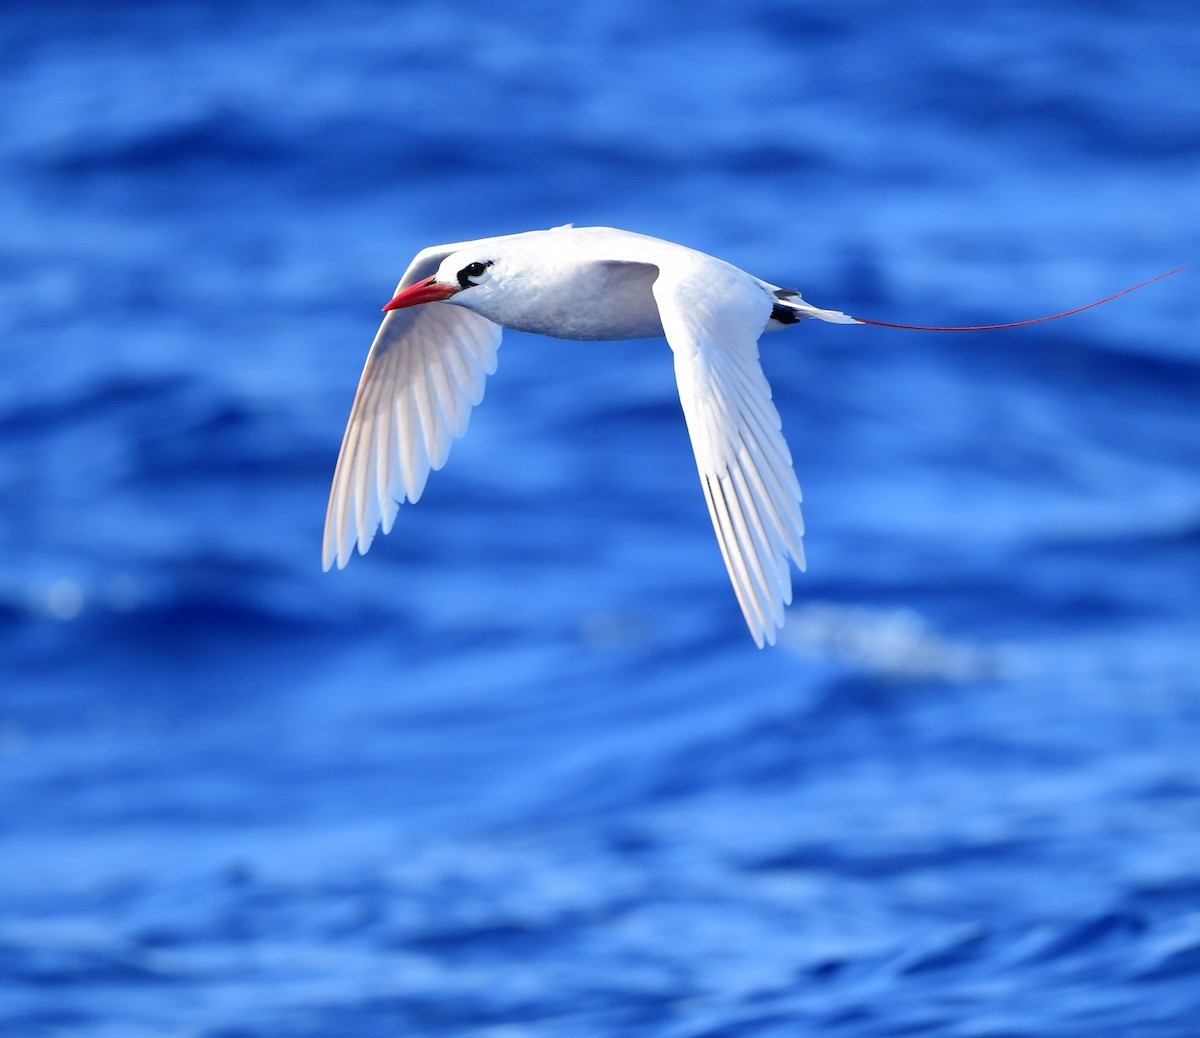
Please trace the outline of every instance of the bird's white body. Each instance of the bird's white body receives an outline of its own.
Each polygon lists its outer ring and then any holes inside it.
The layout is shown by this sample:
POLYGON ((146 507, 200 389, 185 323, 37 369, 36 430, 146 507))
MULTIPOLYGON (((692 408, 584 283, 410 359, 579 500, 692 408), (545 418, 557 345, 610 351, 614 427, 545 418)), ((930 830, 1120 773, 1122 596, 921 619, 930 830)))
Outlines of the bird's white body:
POLYGON ((758 336, 804 317, 855 324, 847 315, 810 306, 795 291, 776 288, 719 259, 663 240, 611 228, 575 228, 571 226, 427 248, 417 255, 402 279, 369 354, 348 423, 333 481, 325 530, 324 565, 345 565, 355 545, 365 554, 379 525, 390 531, 400 500, 417 501, 429 472, 445 463, 452 440, 465 432, 470 408, 482 398, 484 377, 494 370, 502 326, 565 339, 594 340, 665 337, 674 353, 680 397, 718 541, 746 620, 757 643, 773 642, 792 594, 788 557, 803 569, 801 496, 769 388, 758 361, 758 336))
MULTIPOLYGON (((690 251, 650 237, 602 228, 561 228, 531 232, 497 240, 497 248, 504 247, 505 267, 502 283, 493 277, 474 288, 460 303, 506 328, 572 340, 612 340, 661 337, 665 334, 652 288, 658 269, 653 258, 658 246, 678 251, 677 259, 690 251)), ((476 251, 474 242, 456 251, 476 251)))

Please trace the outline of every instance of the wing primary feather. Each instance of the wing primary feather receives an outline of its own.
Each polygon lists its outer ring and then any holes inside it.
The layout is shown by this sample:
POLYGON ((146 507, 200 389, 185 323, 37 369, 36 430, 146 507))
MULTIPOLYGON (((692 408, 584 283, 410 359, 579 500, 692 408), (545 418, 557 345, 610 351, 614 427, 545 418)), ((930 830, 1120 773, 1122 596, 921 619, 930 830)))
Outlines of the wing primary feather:
MULTIPOLYGON (((749 486, 743 466, 739 465, 731 469, 730 478, 748 533, 748 542, 756 557, 764 578, 763 584, 768 604, 773 606, 784 593, 785 554, 779 541, 769 533, 760 515, 757 500, 749 486)), ((772 613, 777 623, 782 622, 782 611, 772 608, 772 613)))
POLYGON ((372 478, 376 470, 377 442, 373 425, 365 431, 365 437, 360 446, 359 463, 356 467, 356 515, 357 521, 359 553, 364 555, 373 539, 375 527, 378 523, 377 506, 378 497, 372 485, 372 478))
POLYGON ((403 459, 404 477, 404 489, 407 500, 414 503, 419 499, 424 489, 425 475, 430 469, 419 425, 412 402, 406 393, 397 395, 393 405, 397 418, 397 430, 401 437, 400 454, 403 459))
POLYGON ((395 440, 391 420, 391 409, 385 407, 378 410, 375 426, 375 488, 381 523, 385 528, 385 534, 390 528, 390 522, 388 518, 388 509, 393 504, 392 493, 393 447, 395 440))
POLYGON ((706 503, 718 543, 737 601, 752 635, 761 647, 760 635, 755 618, 746 600, 743 588, 737 576, 735 568, 731 561, 729 549, 726 542, 726 537, 718 511, 717 505, 707 476, 703 476, 702 481, 706 503))
POLYGON ((765 627, 765 619, 760 613, 750 590, 750 580, 740 553, 737 549, 734 535, 718 477, 705 474, 704 482, 711 515, 723 557, 741 608, 752 633, 757 641, 765 627), (715 479, 717 487, 712 486, 715 479))
POLYGON ((767 509, 767 493, 760 474, 752 458, 748 447, 743 447, 738 464, 731 472, 737 486, 739 495, 747 501, 747 512, 761 541, 773 555, 786 556, 786 548, 778 526, 767 509))
POLYGON ((800 568, 804 569, 804 558, 802 538, 804 530, 803 516, 800 509, 801 491, 789 467, 786 474, 782 474, 756 438, 752 435, 744 441, 749 452, 762 462, 752 468, 756 474, 763 479, 765 492, 761 501, 771 518, 773 527, 778 531, 783 543, 800 568), (766 486, 766 475, 770 476, 770 485, 766 486), (780 509, 786 509, 787 515, 783 514, 780 509))
POLYGON ((416 460, 416 467, 414 471, 414 481, 410 501, 414 503, 420 499, 426 487, 429 475, 433 468, 433 460, 430 455, 429 446, 424 437, 421 426, 419 413, 414 409, 410 411, 410 422, 414 456, 416 460))
POLYGON ((354 543, 353 533, 357 528, 356 522, 352 524, 355 512, 353 497, 354 475, 357 465, 357 457, 363 425, 363 399, 367 392, 371 361, 369 358, 354 403, 335 472, 337 564, 340 569, 346 565, 354 543))
POLYGON ((732 483, 731 471, 717 477, 716 484, 721 496, 723 514, 727 517, 733 533, 733 544, 736 548, 740 571, 744 574, 748 596, 755 604, 756 613, 765 622, 770 611, 771 585, 763 565, 763 555, 758 549, 747 523, 741 501, 732 483))

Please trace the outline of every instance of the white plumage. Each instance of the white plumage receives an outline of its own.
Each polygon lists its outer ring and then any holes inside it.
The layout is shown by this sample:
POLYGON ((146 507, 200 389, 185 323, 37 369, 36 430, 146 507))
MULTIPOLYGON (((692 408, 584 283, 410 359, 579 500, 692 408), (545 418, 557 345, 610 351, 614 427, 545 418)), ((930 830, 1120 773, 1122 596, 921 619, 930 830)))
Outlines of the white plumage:
POLYGON ((857 323, 845 314, 811 307, 795 292, 770 285, 725 262, 674 243, 622 230, 571 226, 427 248, 419 253, 403 276, 370 351, 351 410, 333 480, 324 535, 324 567, 345 566, 355 545, 365 554, 379 526, 390 531, 400 502, 419 499, 430 470, 443 466, 453 440, 465 433, 471 408, 482 399, 485 377, 494 371, 502 326, 568 339, 620 339, 665 336, 673 352, 680 398, 714 529, 743 614, 757 644, 773 643, 791 595, 789 556, 803 570, 801 494, 769 386, 758 362, 759 335, 808 316, 838 323, 857 323))

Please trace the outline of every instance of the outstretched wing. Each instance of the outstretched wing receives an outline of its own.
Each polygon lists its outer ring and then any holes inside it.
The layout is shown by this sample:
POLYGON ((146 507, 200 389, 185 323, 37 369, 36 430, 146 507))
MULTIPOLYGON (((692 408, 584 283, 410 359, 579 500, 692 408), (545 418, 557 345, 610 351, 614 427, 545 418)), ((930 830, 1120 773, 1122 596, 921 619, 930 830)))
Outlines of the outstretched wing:
POLYGON ((664 331, 674 354, 678 388, 703 488, 722 554, 749 629, 759 647, 775 641, 775 633, 783 622, 783 608, 792 601, 788 556, 803 570, 801 494, 769 386, 759 363, 757 341, 771 315, 773 301, 767 289, 746 273, 724 264, 697 266, 689 264, 678 269, 664 268, 653 286, 664 331))
MULTIPOLYGON (((466 432, 471 408, 482 400, 486 376, 495 371, 501 327, 462 307, 444 303, 429 303, 387 313, 369 352, 352 407, 335 470, 326 516, 323 547, 323 568, 345 567, 356 543, 360 554, 366 553, 380 524, 389 533, 401 500, 417 501, 431 472, 445 463, 453 440, 466 432)), ((442 259, 460 246, 454 245, 429 248, 418 254, 397 287, 397 291, 435 273, 442 259)))

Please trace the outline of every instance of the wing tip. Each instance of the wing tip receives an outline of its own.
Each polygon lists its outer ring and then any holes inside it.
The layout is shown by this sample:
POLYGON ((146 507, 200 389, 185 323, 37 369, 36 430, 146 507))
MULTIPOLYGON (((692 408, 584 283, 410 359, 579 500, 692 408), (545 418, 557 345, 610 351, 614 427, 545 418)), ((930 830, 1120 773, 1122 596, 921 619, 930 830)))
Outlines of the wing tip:
POLYGON ((339 571, 343 570, 348 562, 349 552, 327 542, 324 546, 322 553, 322 572, 329 572, 335 568, 339 571))

